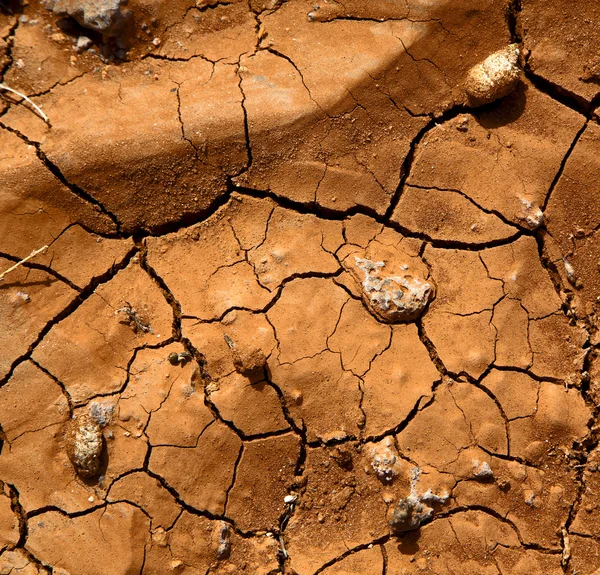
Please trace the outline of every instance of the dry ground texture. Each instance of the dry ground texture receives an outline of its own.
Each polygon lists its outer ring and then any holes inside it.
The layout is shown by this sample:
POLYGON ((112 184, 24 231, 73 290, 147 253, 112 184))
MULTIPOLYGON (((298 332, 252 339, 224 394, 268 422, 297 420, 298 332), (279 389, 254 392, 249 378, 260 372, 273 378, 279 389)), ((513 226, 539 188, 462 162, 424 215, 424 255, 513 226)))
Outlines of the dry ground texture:
POLYGON ((82 575, 249 574, 343 575, 600 574, 600 373, 598 319, 600 304, 600 127, 595 110, 600 101, 600 4, 592 0, 348 0, 132 0, 124 7, 116 0, 1 1, 0 6, 0 81, 41 107, 49 122, 29 102, 3 88, 0 98, 0 273, 40 249, 0 280, 0 574, 82 575), (469 68, 509 44, 518 44, 523 74, 513 93, 490 104, 472 105, 463 90, 469 68), (370 299, 372 285, 407 276, 426 289, 410 317, 386 317, 385 302, 370 299))

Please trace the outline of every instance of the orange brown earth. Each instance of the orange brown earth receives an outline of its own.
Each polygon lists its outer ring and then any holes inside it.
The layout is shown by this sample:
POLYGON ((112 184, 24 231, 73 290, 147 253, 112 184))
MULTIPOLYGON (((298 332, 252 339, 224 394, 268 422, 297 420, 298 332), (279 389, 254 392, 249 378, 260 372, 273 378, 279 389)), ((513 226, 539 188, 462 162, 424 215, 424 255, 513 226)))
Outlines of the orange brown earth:
POLYGON ((600 129, 596 108, 600 102, 600 5, 593 0, 441 0, 174 0, 166 3, 147 0, 1 0, 0 16, 0 574, 112 575, 221 574, 293 575, 600 574, 600 335, 600 129))

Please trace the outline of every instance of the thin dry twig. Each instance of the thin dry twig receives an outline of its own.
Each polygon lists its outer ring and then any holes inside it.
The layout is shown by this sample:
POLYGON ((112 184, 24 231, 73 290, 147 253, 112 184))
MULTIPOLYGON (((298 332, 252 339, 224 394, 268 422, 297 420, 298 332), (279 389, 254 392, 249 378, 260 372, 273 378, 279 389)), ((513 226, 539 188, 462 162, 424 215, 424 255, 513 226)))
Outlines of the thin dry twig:
POLYGON ((28 261, 36 256, 41 253, 43 253, 47 250, 49 246, 47 245, 36 250, 32 251, 30 255, 21 260, 0 274, 0 281, 2 281, 6 275, 28 261))
POLYGON ((128 302, 124 300, 124 307, 115 310, 115 315, 122 314, 123 318, 120 322, 127 323, 133 329, 135 333, 154 333, 149 322, 142 318, 135 308, 128 302))
POLYGON ((30 98, 5 84, 0 82, 0 90, 8 91, 20 97, 31 105, 34 109, 40 116, 48 125, 50 124, 49 119, 39 106, 34 103, 30 98))

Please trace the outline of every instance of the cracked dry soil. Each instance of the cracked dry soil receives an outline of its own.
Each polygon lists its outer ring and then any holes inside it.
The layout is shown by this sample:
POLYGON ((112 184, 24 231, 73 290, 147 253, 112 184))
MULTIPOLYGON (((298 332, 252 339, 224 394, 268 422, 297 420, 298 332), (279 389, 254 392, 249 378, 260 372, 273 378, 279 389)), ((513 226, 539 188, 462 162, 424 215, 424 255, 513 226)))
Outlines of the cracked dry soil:
POLYGON ((599 322, 600 282, 600 129, 596 108, 600 101, 600 6, 593 0, 517 0, 345 0, 129 1, 129 17, 117 41, 58 17, 37 0, 0 2, 0 81, 35 101, 49 117, 49 125, 13 93, 0 98, 0 272, 44 246, 49 247, 0 280, 0 574, 115 575, 213 574, 436 575, 593 575, 600 572, 599 322), (494 103, 472 108, 464 92, 464 80, 472 67, 510 44, 518 44, 523 72, 515 91, 494 103), (408 274, 417 297, 403 314, 390 314, 379 287, 400 284, 408 274))

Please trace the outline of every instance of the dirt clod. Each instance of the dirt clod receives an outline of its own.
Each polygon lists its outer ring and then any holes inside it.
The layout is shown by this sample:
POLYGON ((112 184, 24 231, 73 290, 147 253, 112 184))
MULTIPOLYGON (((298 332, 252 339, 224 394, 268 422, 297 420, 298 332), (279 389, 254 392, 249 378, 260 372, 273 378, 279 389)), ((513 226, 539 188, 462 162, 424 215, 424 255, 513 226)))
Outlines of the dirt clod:
POLYGON ((259 348, 251 346, 243 346, 243 347, 236 345, 232 350, 233 364, 237 372, 245 376, 255 374, 264 368, 267 361, 264 352, 259 348))

